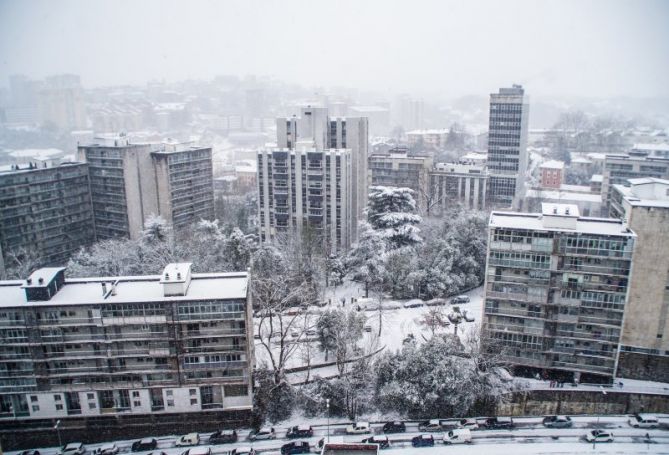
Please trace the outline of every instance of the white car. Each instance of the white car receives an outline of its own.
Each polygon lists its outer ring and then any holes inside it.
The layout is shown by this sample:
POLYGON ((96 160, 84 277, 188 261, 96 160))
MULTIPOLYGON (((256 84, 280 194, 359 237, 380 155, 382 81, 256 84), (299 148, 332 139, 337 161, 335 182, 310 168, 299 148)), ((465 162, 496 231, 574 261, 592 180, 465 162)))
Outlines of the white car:
POLYGON ((233 449, 231 452, 230 451, 231 455, 255 455, 256 453, 255 449, 254 449, 250 447, 240 447, 233 449))
POLYGON ((355 423, 346 427, 346 433, 349 434, 366 434, 371 432, 369 423, 367 422, 355 422, 355 423))
POLYGON ((64 446, 60 452, 61 455, 83 455, 86 451, 84 444, 80 442, 74 442, 68 444, 64 446))
POLYGON ((175 445, 177 447, 192 446, 200 444, 200 438, 198 433, 190 433, 180 437, 176 440, 175 445))
POLYGON ((120 451, 115 443, 110 443, 102 445, 94 452, 98 455, 115 455, 120 451))
POLYGON ((468 418, 470 419, 461 419, 459 423, 460 427, 464 429, 475 430, 479 429, 479 425, 476 420, 477 419, 468 418))
POLYGON ((276 439, 276 434, 274 428, 267 427, 263 427, 257 432, 250 435, 249 438, 252 440, 263 440, 276 439))
POLYGON ((472 437, 470 429, 455 429, 447 432, 444 436, 443 440, 444 444, 453 444, 466 443, 468 444, 472 442, 472 437))
POLYGON ((197 447, 186 450, 182 455, 211 455, 211 448, 209 447, 197 447))
POLYGON ((632 416, 628 421, 629 424, 635 428, 659 428, 659 421, 657 417, 653 415, 647 414, 641 414, 637 413, 632 416))
POLYGON ((587 433, 585 437, 588 442, 613 442, 614 438, 612 433, 604 430, 593 430, 587 433))

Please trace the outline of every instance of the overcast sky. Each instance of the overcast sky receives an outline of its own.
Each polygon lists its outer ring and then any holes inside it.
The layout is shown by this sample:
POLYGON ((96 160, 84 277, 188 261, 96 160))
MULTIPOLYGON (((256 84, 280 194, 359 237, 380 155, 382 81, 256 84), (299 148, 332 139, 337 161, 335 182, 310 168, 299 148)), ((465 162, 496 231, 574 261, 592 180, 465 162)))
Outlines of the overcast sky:
POLYGON ((142 82, 153 79, 176 80, 188 78, 208 79, 218 74, 260 74, 311 86, 342 86, 390 91, 433 92, 449 96, 464 94, 484 94, 513 82, 524 83, 531 94, 593 96, 669 96, 669 1, 578 0, 574 1, 463 1, 377 0, 189 1, 95 0, 67 1, 0 0, 0 83, 6 86, 8 74, 23 73, 36 78, 63 72, 80 74, 85 87, 142 82))

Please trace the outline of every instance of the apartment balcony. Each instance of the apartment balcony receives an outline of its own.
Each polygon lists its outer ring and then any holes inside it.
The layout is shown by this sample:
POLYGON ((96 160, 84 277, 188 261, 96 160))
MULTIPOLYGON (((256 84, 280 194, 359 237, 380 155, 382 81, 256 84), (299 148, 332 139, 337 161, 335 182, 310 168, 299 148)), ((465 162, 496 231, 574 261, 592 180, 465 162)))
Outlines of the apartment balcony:
POLYGON ((248 361, 231 361, 233 362, 199 363, 195 364, 191 363, 183 363, 183 370, 208 370, 215 369, 238 368, 244 368, 248 366, 248 361))
POLYGON ((613 374, 613 366, 605 366, 591 365, 579 363, 562 362, 558 361, 554 361, 550 363, 554 367, 563 368, 572 370, 576 370, 584 372, 601 373, 611 375, 613 374))
POLYGON ((491 298, 497 298, 506 300, 510 300, 523 302, 543 304, 547 303, 547 296, 532 296, 525 293, 514 293, 508 292, 490 291, 486 291, 486 297, 491 298))

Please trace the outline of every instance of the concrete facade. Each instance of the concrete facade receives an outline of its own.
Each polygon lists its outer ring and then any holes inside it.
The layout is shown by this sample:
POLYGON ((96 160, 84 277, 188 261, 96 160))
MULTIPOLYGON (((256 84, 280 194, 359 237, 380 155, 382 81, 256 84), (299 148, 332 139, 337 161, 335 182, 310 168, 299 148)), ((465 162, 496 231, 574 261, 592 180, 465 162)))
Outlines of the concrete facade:
POLYGON ((253 329, 247 273, 191 274, 191 263, 168 264, 161 276, 120 277, 64 279, 64 268, 37 269, 27 280, 0 282, 0 339, 4 342, 0 359, 0 420, 63 419, 105 415, 142 415, 158 413, 194 413, 207 410, 250 410, 252 405, 253 329))
POLYGON ((611 201, 611 215, 621 219, 638 235, 632 273, 630 280, 630 293, 621 342, 621 359, 618 370, 627 377, 665 381, 669 380, 669 194, 669 180, 649 178, 641 178, 628 180, 629 187, 618 185, 613 185, 611 201))
POLYGON ((416 201, 419 209, 423 214, 427 209, 429 186, 429 173, 432 167, 432 158, 428 157, 408 156, 405 151, 395 152, 392 149, 389 154, 374 154, 369 157, 369 169, 372 186, 379 186, 404 187, 414 190, 414 198, 416 201))
POLYGON ((446 163, 437 163, 430 173, 430 202, 436 208, 444 210, 459 204, 468 209, 475 210, 485 210, 487 196, 489 175, 485 165, 446 163))

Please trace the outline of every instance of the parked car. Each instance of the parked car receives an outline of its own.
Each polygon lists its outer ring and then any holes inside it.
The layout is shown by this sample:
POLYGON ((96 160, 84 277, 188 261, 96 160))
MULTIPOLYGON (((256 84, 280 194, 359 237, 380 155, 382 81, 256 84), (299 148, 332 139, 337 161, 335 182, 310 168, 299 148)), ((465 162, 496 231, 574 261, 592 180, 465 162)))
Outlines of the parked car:
POLYGON ((20 451, 18 455, 40 455, 40 452, 37 450, 33 449, 29 449, 29 450, 20 451))
POLYGON ((272 428, 268 427, 264 427, 258 431, 249 435, 249 439, 254 440, 263 440, 276 439, 276 435, 275 430, 272 426, 272 428))
POLYGON ((230 453, 230 455, 256 455, 256 450, 250 447, 238 447, 240 448, 233 449, 230 453))
POLYGON ((403 306, 405 308, 415 308, 424 306, 424 302, 422 300, 418 299, 413 299, 404 303, 403 306))
POLYGON ((395 421, 391 422, 386 422, 383 427, 383 432, 386 433, 402 433, 406 432, 406 426, 404 422, 398 421, 395 421))
POLYGON ((386 449, 390 447, 390 442, 388 436, 372 436, 361 441, 362 443, 377 444, 378 444, 380 449, 386 449))
POLYGON ((312 426, 301 425, 299 426, 294 426, 287 431, 286 438, 305 438, 312 437, 314 433, 312 426))
POLYGON ((238 435, 236 430, 220 430, 215 432, 210 436, 209 440, 209 444, 218 444, 233 443, 238 441, 238 435))
POLYGON ((372 326, 370 325, 365 325, 364 327, 364 331, 367 332, 372 332, 372 326))
POLYGON ((460 295, 453 298, 452 297, 451 303, 454 304, 465 304, 470 302, 470 297, 466 295, 460 295))
POLYGON ((371 432, 370 427, 368 422, 356 422, 346 427, 346 433, 349 434, 364 434, 369 433, 371 432))
POLYGON ((281 448, 281 454, 284 455, 301 454, 306 453, 310 453, 310 446, 308 442, 289 442, 291 443, 284 444, 281 448))
POLYGON ((421 447, 434 446, 434 439, 433 435, 418 435, 420 436, 413 437, 412 440, 412 446, 415 447, 421 447))
POLYGON ((116 455, 119 451, 119 449, 115 443, 107 443, 109 444, 104 444, 95 450, 94 453, 97 455, 116 455))
POLYGON ((653 415, 647 414, 640 414, 638 413, 629 418, 628 423, 635 428, 659 428, 659 421, 657 417, 653 415))
POLYGON ((476 430, 479 429, 479 425, 476 420, 477 419, 468 418, 470 419, 461 419, 459 422, 460 428, 464 428, 472 430, 476 430))
MULTIPOLYGON (((511 417, 493 417, 485 419, 484 427, 487 429, 512 429, 516 427, 511 417)), ((481 426, 480 422, 478 426, 481 426)))
POLYGON ((589 432, 585 435, 585 439, 589 442, 613 442, 614 438, 612 433, 608 431, 596 429, 589 432))
POLYGON ((315 336, 316 334, 316 330, 314 329, 309 329, 305 332, 307 336, 315 336))
POLYGON ((180 437, 176 440, 175 445, 177 447, 192 446, 200 444, 200 437, 198 433, 190 433, 180 437))
POLYGON ((542 422, 545 427, 550 428, 571 428, 573 424, 572 420, 569 416, 559 415, 551 415, 544 417, 542 422))
POLYGON ((60 452, 61 455, 83 455, 86 451, 84 444, 80 442, 74 442, 65 445, 60 452))
POLYGON ((442 306, 447 304, 448 303, 446 299, 440 298, 435 298, 426 302, 426 306, 442 306))
POLYGON ((153 438, 146 438, 135 442, 132 444, 131 449, 133 452, 142 451, 155 450, 157 446, 157 441, 153 438))
POLYGON ((212 448, 203 446, 204 447, 195 447, 187 450, 180 455, 211 455, 211 449, 212 448))
POLYGON ((467 310, 465 310, 462 312, 464 320, 467 322, 475 322, 475 317, 470 315, 467 310))
POLYGON ((419 423, 418 427, 419 431, 426 431, 431 432, 442 431, 442 428, 439 420, 435 419, 419 423))
POLYGON ((472 437, 470 429, 455 429, 447 432, 444 436, 443 440, 444 444, 453 444, 466 443, 468 444, 472 442, 472 437))
POLYGON ((442 430, 445 430, 456 429, 460 428, 460 420, 462 419, 441 419, 443 420, 439 420, 440 425, 442 430))

